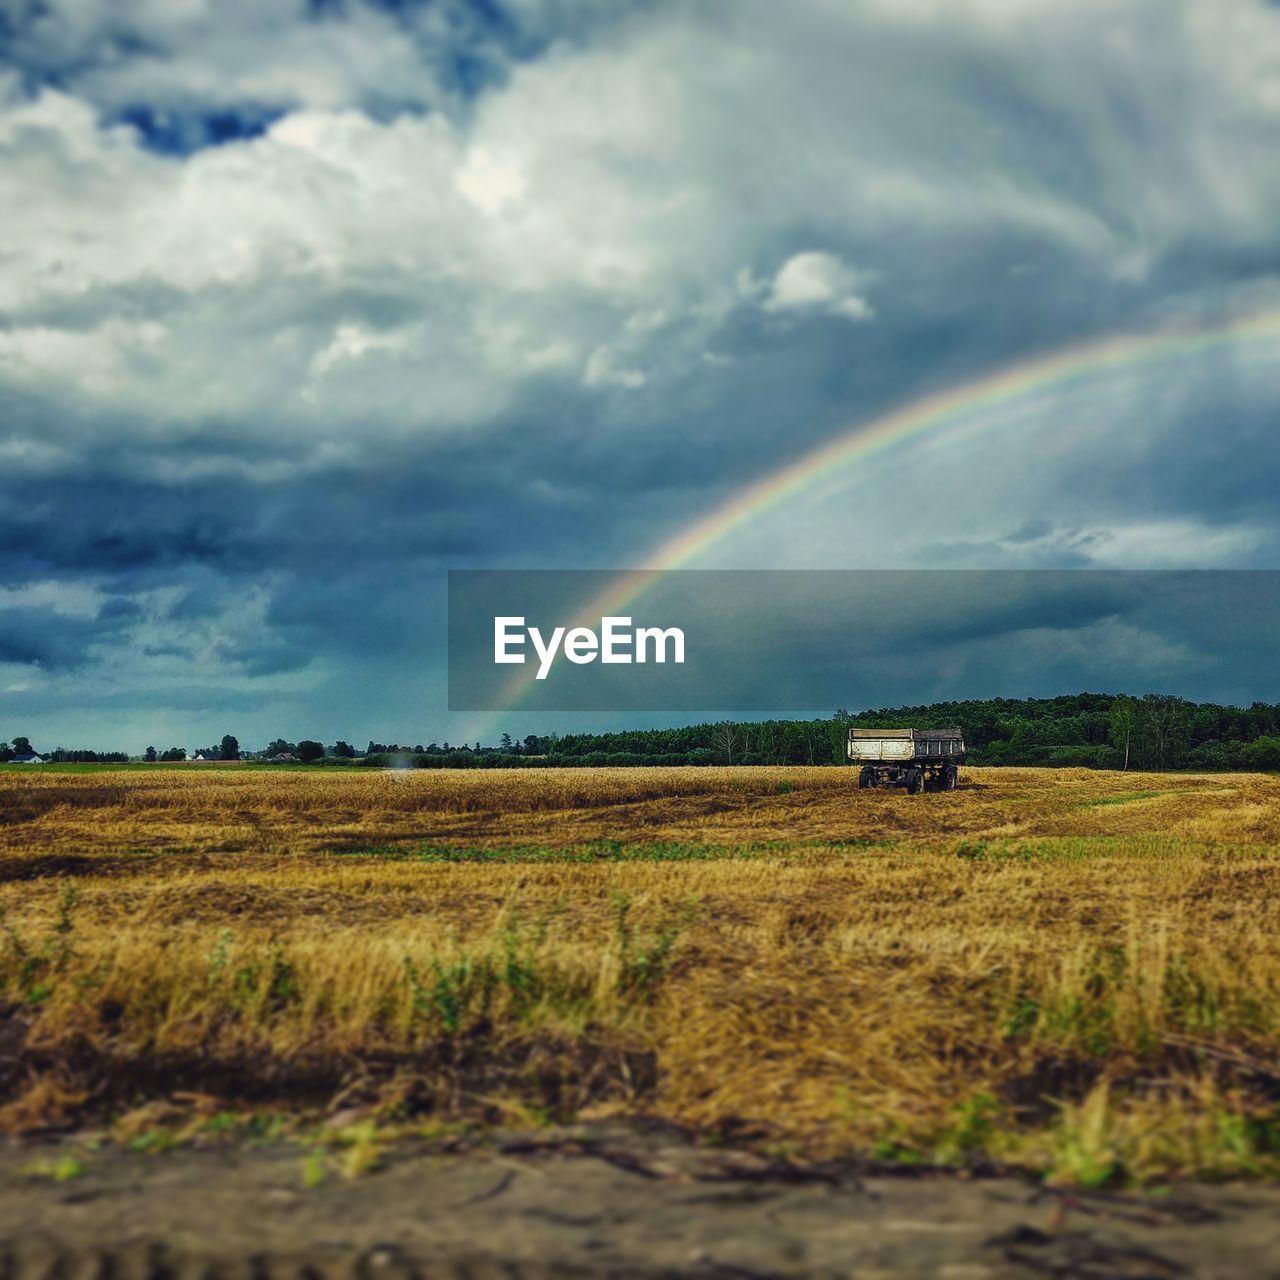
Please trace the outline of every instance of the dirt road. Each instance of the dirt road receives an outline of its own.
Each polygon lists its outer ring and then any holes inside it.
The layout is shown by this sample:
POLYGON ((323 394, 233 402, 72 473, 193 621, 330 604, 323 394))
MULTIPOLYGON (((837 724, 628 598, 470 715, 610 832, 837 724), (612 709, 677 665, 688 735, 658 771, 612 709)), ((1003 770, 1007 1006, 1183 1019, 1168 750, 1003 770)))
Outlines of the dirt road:
POLYGON ((330 1160, 291 1144, 177 1150, 151 1156, 106 1147, 85 1158, 83 1171, 61 1183, 46 1176, 72 1150, 69 1143, 6 1148, 0 1155, 0 1274, 9 1280, 167 1280, 179 1277, 417 1278, 688 1277, 931 1277, 972 1280, 1054 1276, 1096 1280, 1178 1277, 1250 1278, 1280 1275, 1280 1188, 1186 1185, 1159 1195, 1064 1193, 1010 1178, 868 1175, 834 1167, 798 1168, 745 1153, 708 1150, 662 1130, 498 1137, 462 1155, 396 1148, 377 1169, 347 1179, 330 1160))

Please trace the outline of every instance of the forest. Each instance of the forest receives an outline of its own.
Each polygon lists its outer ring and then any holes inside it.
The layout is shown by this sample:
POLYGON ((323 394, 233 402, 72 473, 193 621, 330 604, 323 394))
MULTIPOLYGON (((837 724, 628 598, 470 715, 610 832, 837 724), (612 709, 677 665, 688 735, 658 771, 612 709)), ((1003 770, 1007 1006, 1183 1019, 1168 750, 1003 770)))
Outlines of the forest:
MULTIPOLYGON (((849 727, 962 728, 969 763, 977 765, 1066 766, 1112 769, 1219 771, 1280 771, 1280 704, 1253 702, 1248 708, 1190 701, 1175 696, 1081 693, 1050 698, 991 698, 852 711, 839 709, 829 718, 712 721, 680 727, 514 737, 504 732, 497 744, 433 742, 411 746, 370 740, 363 754, 342 739, 328 746, 315 739, 275 740, 263 751, 241 751, 237 738, 226 734, 218 745, 190 752, 180 746, 134 758, 122 752, 57 749, 41 753, 50 763, 180 762, 198 757, 219 761, 252 760, 284 767, 315 766, 462 768, 656 765, 822 765, 843 763, 849 727)), ((0 764, 32 750, 28 737, 14 737, 12 744, 0 741, 0 764)))
POLYGON ((515 740, 504 734, 502 747, 429 752, 415 758, 424 765, 466 767, 509 765, 746 764, 841 764, 849 727, 962 727, 969 763, 980 765, 1078 766, 1107 769, 1280 770, 1280 704, 1254 702, 1247 708, 1195 702, 1168 695, 1134 696, 1082 693, 1043 699, 992 698, 850 712, 840 708, 832 717, 807 720, 718 721, 673 728, 536 736, 515 740))

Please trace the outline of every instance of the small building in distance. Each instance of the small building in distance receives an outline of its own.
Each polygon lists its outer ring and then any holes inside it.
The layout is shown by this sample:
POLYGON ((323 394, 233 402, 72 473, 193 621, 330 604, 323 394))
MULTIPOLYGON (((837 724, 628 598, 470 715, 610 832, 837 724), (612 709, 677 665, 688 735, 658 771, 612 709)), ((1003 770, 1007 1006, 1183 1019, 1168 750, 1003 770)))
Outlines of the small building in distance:
POLYGON ((288 752, 283 752, 266 757, 268 762, 294 762, 298 759, 294 753, 288 752))
POLYGON ((41 764, 45 763, 44 758, 38 754, 27 754, 25 755, 17 755, 12 758, 11 763, 20 764, 41 764))

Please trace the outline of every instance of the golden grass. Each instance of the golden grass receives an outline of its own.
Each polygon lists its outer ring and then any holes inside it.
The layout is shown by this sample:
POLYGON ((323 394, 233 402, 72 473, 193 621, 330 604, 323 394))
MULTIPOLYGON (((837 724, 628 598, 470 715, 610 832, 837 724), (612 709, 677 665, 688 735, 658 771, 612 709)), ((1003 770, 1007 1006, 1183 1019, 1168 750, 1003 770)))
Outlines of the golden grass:
POLYGON ((1 965, 9 1030, 0 1057, 4 1124, 29 1128, 184 1092, 305 1109, 367 1107, 373 1115, 502 1118, 644 1110, 710 1132, 748 1135, 815 1153, 862 1152, 893 1160, 1012 1161, 1082 1181, 1186 1172, 1274 1172, 1280 1164, 1280 862, 1280 783, 1273 778, 968 769, 957 793, 858 792, 850 769, 751 768, 451 772, 104 770, 86 774, 0 773, 0 899, 9 933, 1 965))

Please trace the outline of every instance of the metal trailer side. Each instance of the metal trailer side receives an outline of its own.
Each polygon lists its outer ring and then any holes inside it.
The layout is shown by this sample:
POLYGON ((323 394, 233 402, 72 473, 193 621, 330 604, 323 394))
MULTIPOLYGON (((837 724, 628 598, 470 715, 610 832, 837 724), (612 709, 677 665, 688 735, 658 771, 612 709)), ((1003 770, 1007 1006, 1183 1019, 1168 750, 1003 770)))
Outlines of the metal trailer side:
POLYGON ((958 783, 958 766, 965 756, 962 731, 958 727, 939 729, 908 729, 904 728, 850 729, 847 748, 849 762, 862 764, 858 786, 865 788, 883 785, 904 786, 913 794, 930 788, 952 790, 958 783))

